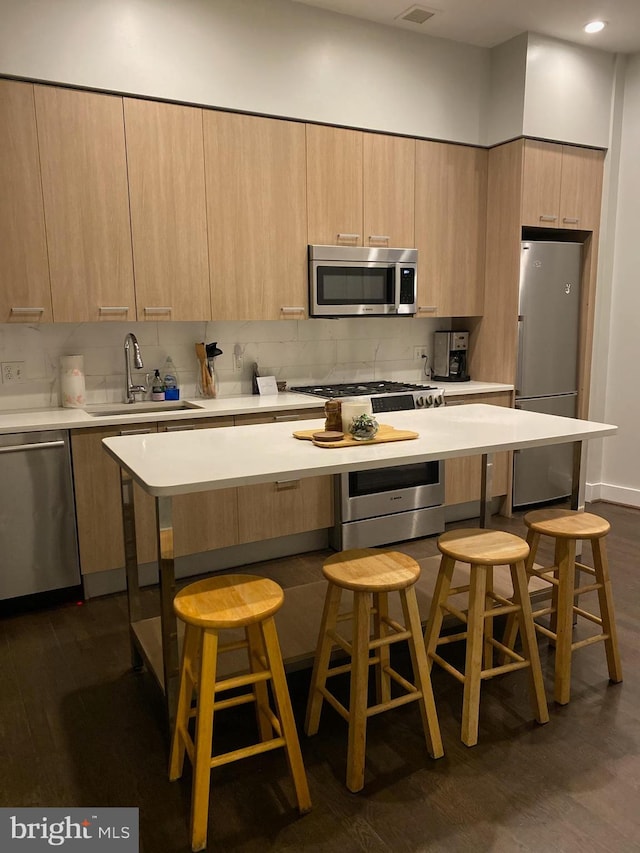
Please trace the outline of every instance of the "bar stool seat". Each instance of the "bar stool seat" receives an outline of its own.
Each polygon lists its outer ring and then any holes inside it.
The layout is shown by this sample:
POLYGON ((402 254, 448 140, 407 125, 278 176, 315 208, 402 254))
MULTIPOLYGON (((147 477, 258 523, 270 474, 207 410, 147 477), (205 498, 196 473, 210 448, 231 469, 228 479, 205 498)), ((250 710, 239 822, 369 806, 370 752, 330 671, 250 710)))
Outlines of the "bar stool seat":
POLYGON ((322 566, 328 585, 311 682, 305 728, 307 735, 317 734, 323 703, 325 699, 348 723, 347 788, 354 793, 364 788, 366 726, 368 717, 414 701, 418 701, 428 751, 434 759, 444 755, 422 635, 422 630, 414 586, 420 574, 420 565, 403 553, 366 548, 349 550, 333 555, 322 566), (391 668, 390 645, 403 640, 408 642, 415 684, 409 682, 391 668), (350 687, 349 708, 345 707, 326 686, 327 678, 350 671, 350 687), (388 595, 392 591, 400 595, 405 626, 389 618, 388 595), (368 678, 370 665, 375 667, 376 683, 376 705, 368 706, 368 678), (330 666, 332 649, 337 646, 350 657, 348 663, 330 666), (353 608, 347 613, 338 613, 343 591, 353 592, 353 608), (337 632, 337 622, 349 622, 351 638, 337 632), (392 699, 391 680, 405 691, 392 699), (373 615, 373 634, 370 626, 373 615))
MULTIPOLYGON (((610 681, 622 682, 622 670, 618 645, 614 610, 605 539, 610 530, 609 521, 595 514, 558 508, 548 508, 529 512, 524 516, 530 553, 526 566, 528 576, 535 576, 547 582, 551 588, 551 605, 536 609, 533 614, 535 619, 545 616, 551 617, 549 627, 536 622, 536 630, 555 644, 555 665, 554 698, 558 704, 568 704, 570 697, 572 652, 596 642, 604 642, 610 681), (534 566, 541 535, 555 539, 554 565, 545 567, 534 566), (575 616, 585 619, 599 626, 603 630, 577 642, 572 641, 575 616), (576 544, 578 540, 590 541, 594 564, 593 568, 576 561, 576 544), (580 595, 597 591, 600 616, 578 606, 580 595), (576 588, 576 568, 592 577, 595 581, 576 588)), ((515 638, 513 625, 509 624, 504 642, 512 647, 515 638)))
POLYGON ((172 781, 182 776, 185 750, 193 765, 191 817, 191 841, 193 852, 206 847, 211 768, 280 747, 285 750, 300 813, 310 811, 311 802, 273 616, 283 604, 284 594, 279 585, 268 579, 250 575, 231 574, 209 578, 190 584, 179 592, 173 601, 176 616, 185 623, 185 630, 177 712, 171 747, 169 776, 172 781), (255 702, 260 742, 212 757, 213 713, 250 702, 255 702), (246 648, 248 656, 248 672, 220 680, 216 676, 218 654, 246 648), (244 640, 219 643, 220 631, 244 627, 244 640), (270 706, 267 684, 271 680, 276 713, 270 706), (225 699, 216 699, 217 694, 234 690, 234 695, 225 699), (190 734, 189 719, 195 716, 195 737, 190 734), (238 688, 251 687, 250 692, 238 693, 238 688), (195 708, 190 708, 195 693, 197 699, 195 708))
POLYGON ((461 739, 468 746, 476 745, 478 739, 480 692, 482 680, 501 674, 524 668, 528 669, 533 710, 539 723, 547 723, 549 718, 529 596, 524 562, 529 552, 529 547, 523 539, 507 532, 476 528, 453 530, 440 536, 437 543, 442 556, 425 635, 425 644, 430 667, 434 661, 464 684, 461 739), (493 638, 493 620, 496 616, 512 614, 522 632, 523 656, 493 638), (514 600, 509 600, 493 592, 493 566, 509 565, 514 591, 514 600), (438 646, 466 639, 465 671, 461 672, 437 652, 438 646), (451 583, 456 561, 470 564, 470 584, 452 588, 451 583), (440 636, 445 611, 466 625, 466 630, 452 635, 440 636), (447 600, 463 593, 468 593, 468 609, 462 611, 447 600), (494 648, 508 657, 509 662, 494 666, 493 655, 494 648))

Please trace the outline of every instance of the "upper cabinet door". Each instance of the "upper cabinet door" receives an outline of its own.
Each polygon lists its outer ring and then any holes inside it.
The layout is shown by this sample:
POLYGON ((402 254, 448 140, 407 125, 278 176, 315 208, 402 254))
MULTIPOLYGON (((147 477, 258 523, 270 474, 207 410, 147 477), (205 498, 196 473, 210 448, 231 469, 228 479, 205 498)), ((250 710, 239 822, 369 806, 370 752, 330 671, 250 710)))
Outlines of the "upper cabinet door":
POLYGON ((415 182, 415 140, 382 134, 364 133, 363 139, 364 223, 363 243, 367 246, 392 247, 415 247, 414 214, 415 182))
POLYGON ((33 90, 32 84, 4 80, 0 80, 0 208, 0 323, 52 321, 52 317, 48 267, 33 90))
POLYGON ((250 320, 301 319, 306 316, 307 294, 307 236, 305 126, 301 123, 213 111, 204 111, 204 128, 212 317, 221 320, 250 320))
POLYGON ((599 227, 601 206, 604 152, 600 150, 587 149, 563 145, 561 190, 559 227, 563 228, 596 231, 599 227))
POLYGON ((206 320, 211 318, 208 263, 202 110, 171 104, 124 98, 124 105, 132 232, 138 320, 206 320))
POLYGON ((313 244, 363 246, 363 132, 311 124, 306 126, 307 164, 308 243, 313 244))
POLYGON ((524 150, 522 211, 521 223, 525 226, 535 226, 590 231, 597 230, 599 226, 602 188, 604 151, 567 145, 526 140, 524 150))
POLYGON ((135 319, 135 308, 122 101, 119 97, 38 85, 35 89, 35 97, 54 320, 58 322, 76 322, 135 319))
POLYGON ((560 227, 560 201, 562 166, 562 145, 530 140, 526 140, 524 150, 521 223, 525 226, 552 227, 560 227))
POLYGON ((418 250, 418 316, 456 317, 482 315, 484 306, 484 283, 488 151, 472 147, 419 140, 416 144, 416 192, 415 215, 416 243, 418 250))

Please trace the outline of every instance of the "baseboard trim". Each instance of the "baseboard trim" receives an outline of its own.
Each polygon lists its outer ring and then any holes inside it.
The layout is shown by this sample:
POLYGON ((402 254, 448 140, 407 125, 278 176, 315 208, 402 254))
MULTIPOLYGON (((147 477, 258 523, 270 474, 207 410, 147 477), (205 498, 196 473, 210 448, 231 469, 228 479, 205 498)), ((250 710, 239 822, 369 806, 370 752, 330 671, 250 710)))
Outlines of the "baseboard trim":
POLYGON ((640 508, 640 489, 636 489, 624 487, 603 483, 595 483, 591 484, 587 483, 585 491, 585 498, 587 502, 591 502, 599 500, 632 507, 640 508))

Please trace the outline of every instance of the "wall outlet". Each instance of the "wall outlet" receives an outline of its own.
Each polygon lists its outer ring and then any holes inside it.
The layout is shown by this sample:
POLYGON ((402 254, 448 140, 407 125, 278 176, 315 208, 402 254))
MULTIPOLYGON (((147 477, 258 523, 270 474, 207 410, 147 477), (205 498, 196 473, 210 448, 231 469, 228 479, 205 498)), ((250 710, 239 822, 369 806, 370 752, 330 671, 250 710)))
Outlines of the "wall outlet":
POLYGON ((426 346, 414 346, 414 360, 417 360, 428 357, 428 350, 426 346))
POLYGON ((16 362, 4 362, 0 363, 2 383, 6 384, 17 383, 23 383, 25 380, 24 361, 18 361, 16 362))
POLYGON ((233 358, 233 367, 234 371, 241 371, 243 368, 243 358, 242 354, 234 353, 233 358))

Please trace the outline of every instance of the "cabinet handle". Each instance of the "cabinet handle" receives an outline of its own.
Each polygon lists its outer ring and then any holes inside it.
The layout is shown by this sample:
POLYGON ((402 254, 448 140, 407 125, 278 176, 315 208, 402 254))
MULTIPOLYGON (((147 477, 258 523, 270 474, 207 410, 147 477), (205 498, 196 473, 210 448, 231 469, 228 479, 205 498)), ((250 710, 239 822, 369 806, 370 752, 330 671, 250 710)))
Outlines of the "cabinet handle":
POLYGON ((447 401, 445 396, 445 406, 452 406, 467 405, 466 401, 459 400, 455 401, 447 401))
POLYGON ((301 419, 299 415, 274 415, 274 422, 280 422, 295 421, 301 419))
POLYGON ((360 234, 354 233, 338 233, 337 236, 338 241, 342 240, 347 241, 355 241, 360 238, 360 234))
POLYGON ((45 309, 44 307, 11 307, 11 314, 17 314, 34 315, 44 313, 45 309))
POLYGON ((294 479, 290 480, 277 481, 275 482, 276 490, 294 489, 298 487, 300 483, 300 479, 294 479))
POLYGON ((119 435, 122 436, 140 435, 147 434, 151 434, 152 430, 149 428, 139 428, 141 429, 123 430, 119 431, 119 435))
POLYGON ((143 311, 147 314, 167 314, 172 312, 172 306, 163 306, 161 307, 144 307, 143 311))
POLYGON ((563 223, 572 224, 578 224, 580 220, 577 218, 563 217, 563 223))
POLYGON ((174 425, 167 425, 164 427, 164 431, 167 432, 184 431, 193 430, 193 425, 191 424, 183 425, 185 424, 176 424, 174 425))
POLYGON ((540 221, 546 221, 553 222, 557 220, 557 216, 553 215, 540 215, 539 218, 540 221))
POLYGON ((370 235, 369 237, 369 241, 384 242, 385 242, 389 243, 390 239, 390 235, 370 235))
POLYGON ((129 306, 99 306, 99 314, 113 314, 128 313, 129 310, 129 306))
POLYGON ((292 314, 303 313, 306 309, 303 307, 297 307, 281 306, 280 313, 288 314, 292 314))
POLYGON ((438 307, 436 306, 418 306, 418 311, 431 312, 436 312, 438 307))

